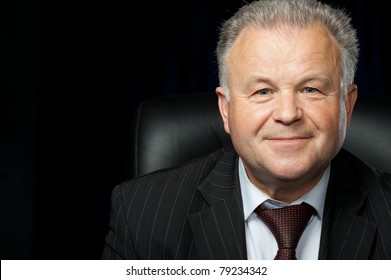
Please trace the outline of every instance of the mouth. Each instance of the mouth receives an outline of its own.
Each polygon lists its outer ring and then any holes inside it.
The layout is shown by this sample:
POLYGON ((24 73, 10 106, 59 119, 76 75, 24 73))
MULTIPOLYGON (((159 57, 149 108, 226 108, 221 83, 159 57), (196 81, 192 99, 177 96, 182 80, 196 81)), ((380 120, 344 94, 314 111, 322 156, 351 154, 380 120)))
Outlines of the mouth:
POLYGON ((302 144, 307 142, 311 137, 305 136, 290 136, 286 137, 272 137, 266 139, 274 144, 279 145, 281 145, 292 146, 302 144))
POLYGON ((283 136, 285 137, 269 137, 268 140, 279 141, 288 141, 301 140, 308 139, 311 137, 305 136, 287 136, 289 137, 283 136))

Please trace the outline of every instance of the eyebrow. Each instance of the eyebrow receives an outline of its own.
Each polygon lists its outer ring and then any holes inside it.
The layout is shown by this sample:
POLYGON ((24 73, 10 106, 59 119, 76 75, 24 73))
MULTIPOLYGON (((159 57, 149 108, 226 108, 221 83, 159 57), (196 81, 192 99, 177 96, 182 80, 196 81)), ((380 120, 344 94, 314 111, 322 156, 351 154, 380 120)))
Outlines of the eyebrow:
MULTIPOLYGON (((309 76, 302 78, 302 79, 295 82, 296 85, 300 85, 311 82, 316 81, 322 82, 322 86, 323 85, 328 88, 331 87, 332 83, 330 78, 328 77, 317 75, 309 75, 309 76)), ((262 83, 264 83, 273 85, 276 83, 270 78, 257 76, 253 76, 251 77, 250 77, 244 82, 243 86, 246 88, 250 88, 257 84, 262 83)))

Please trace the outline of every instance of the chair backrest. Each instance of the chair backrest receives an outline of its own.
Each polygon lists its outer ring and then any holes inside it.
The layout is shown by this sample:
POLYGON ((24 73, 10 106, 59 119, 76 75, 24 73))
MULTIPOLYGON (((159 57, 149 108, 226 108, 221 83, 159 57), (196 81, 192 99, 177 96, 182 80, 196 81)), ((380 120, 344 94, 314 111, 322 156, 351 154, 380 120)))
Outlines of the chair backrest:
MULTIPOLYGON (((174 166, 208 153, 222 146, 230 143, 230 139, 224 130, 217 103, 217 95, 210 93, 200 93, 198 94, 189 94, 154 97, 144 101, 140 105, 135 122, 131 151, 132 157, 130 167, 131 177, 139 176, 163 168, 174 166)), ((344 147, 351 152, 373 166, 385 171, 391 172, 391 96, 367 95, 359 95, 353 114, 351 125, 348 131, 344 147)))

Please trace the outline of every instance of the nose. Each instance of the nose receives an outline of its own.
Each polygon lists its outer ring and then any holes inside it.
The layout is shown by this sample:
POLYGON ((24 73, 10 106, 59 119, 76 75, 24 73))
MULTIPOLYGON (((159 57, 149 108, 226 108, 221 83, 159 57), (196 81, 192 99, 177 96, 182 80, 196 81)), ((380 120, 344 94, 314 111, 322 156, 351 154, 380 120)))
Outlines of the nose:
POLYGON ((287 94, 281 92, 275 99, 272 117, 274 121, 282 123, 288 125, 292 123, 301 119, 303 114, 302 109, 300 106, 298 98, 295 94, 291 93, 287 94))

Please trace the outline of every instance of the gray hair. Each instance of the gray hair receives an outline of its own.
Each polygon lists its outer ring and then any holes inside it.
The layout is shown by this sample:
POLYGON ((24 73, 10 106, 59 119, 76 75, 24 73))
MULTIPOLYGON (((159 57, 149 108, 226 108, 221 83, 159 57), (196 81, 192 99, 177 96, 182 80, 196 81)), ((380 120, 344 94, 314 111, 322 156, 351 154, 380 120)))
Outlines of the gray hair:
POLYGON ((229 99, 229 89, 228 82, 229 76, 228 57, 231 49, 236 39, 245 28, 250 26, 260 29, 273 29, 285 26, 292 26, 305 27, 315 22, 321 23, 329 32, 333 36, 339 47, 341 58, 340 70, 341 74, 341 88, 342 94, 345 98, 347 94, 347 87, 353 83, 357 67, 359 48, 356 32, 351 23, 351 19, 345 11, 320 2, 316 0, 257 0, 241 7, 233 16, 223 23, 220 30, 219 40, 216 48, 220 85, 226 92, 229 99))

